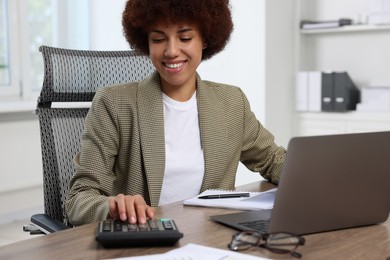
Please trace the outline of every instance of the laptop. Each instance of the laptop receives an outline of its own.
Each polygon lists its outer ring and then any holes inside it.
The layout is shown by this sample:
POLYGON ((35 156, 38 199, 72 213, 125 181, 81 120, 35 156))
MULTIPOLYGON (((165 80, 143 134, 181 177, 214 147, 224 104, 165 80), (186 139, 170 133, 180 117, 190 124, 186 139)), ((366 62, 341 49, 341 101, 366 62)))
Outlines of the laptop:
POLYGON ((295 137, 290 140, 275 200, 273 210, 250 211, 211 216, 211 220, 240 230, 260 230, 260 232, 289 232, 301 235, 377 224, 386 221, 390 212, 390 132, 377 132, 373 133, 361 133, 321 136, 295 137), (247 227, 251 224, 255 224, 254 228, 247 227))

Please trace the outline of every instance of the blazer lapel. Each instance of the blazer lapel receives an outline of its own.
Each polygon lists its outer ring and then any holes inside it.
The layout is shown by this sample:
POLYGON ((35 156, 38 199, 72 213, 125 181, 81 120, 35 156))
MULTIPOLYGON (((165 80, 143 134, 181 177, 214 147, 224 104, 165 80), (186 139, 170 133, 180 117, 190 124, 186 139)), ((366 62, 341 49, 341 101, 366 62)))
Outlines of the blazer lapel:
POLYGON ((205 177, 202 186, 202 191, 207 187, 217 187, 221 177, 222 179, 224 174, 221 170, 221 165, 226 165, 227 156, 226 152, 227 146, 227 136, 228 138, 227 128, 222 109, 220 105, 220 101, 213 89, 198 77, 197 82, 197 88, 198 108, 200 128, 201 138, 201 142, 204 154, 205 162, 205 177))
POLYGON ((160 198, 160 193, 164 174, 165 164, 165 150, 164 127, 164 121, 162 97, 158 74, 155 72, 154 74, 140 83, 137 96, 137 105, 139 112, 139 119, 138 117, 140 132, 141 146, 150 198, 150 202, 152 206, 157 206, 160 198))

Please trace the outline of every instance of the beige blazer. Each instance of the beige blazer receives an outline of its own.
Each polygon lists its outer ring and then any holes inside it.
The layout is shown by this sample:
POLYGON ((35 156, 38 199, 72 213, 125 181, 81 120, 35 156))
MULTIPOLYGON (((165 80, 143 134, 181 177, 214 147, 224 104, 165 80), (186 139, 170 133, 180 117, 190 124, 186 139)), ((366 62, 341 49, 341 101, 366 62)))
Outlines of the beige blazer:
MULTIPOLYGON (((71 182, 65 205, 65 209, 70 222, 75 226, 104 219, 108 216, 108 196, 120 194, 141 194, 151 206, 158 206, 164 173, 165 159, 164 123, 162 93, 158 74, 154 73, 140 83, 131 83, 106 87, 97 92, 85 122, 85 128, 82 136, 80 153, 75 157, 76 173, 71 182)), ((197 76, 197 96, 201 141, 205 162, 205 173, 201 191, 210 188, 230 189, 234 187, 236 172, 239 161, 252 171, 258 172, 273 183, 277 183, 284 159, 285 149, 276 145, 273 137, 256 119, 243 92, 237 87, 202 80, 197 76)))

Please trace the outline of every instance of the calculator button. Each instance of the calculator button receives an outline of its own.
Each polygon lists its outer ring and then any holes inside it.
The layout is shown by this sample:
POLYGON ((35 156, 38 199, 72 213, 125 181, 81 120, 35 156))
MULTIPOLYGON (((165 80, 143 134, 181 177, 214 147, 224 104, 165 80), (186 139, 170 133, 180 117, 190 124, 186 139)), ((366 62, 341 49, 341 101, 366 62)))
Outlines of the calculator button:
POLYGON ((173 225, 171 221, 163 221, 162 223, 164 228, 170 230, 174 229, 173 228, 173 225))
POLYGON ((127 227, 128 227, 128 231, 130 232, 134 232, 138 230, 138 228, 136 224, 128 224, 127 227))
POLYGON ((159 231, 160 229, 158 223, 159 222, 155 220, 151 220, 150 222, 149 220, 150 229, 154 231, 159 231))
POLYGON ((118 221, 115 221, 114 224, 114 231, 118 232, 121 231, 122 231, 122 223, 118 221))
POLYGON ((149 229, 149 228, 148 224, 138 224, 139 230, 140 231, 148 231, 149 229))
POLYGON ((107 232, 111 231, 111 221, 106 220, 102 222, 102 230, 103 232, 107 232))

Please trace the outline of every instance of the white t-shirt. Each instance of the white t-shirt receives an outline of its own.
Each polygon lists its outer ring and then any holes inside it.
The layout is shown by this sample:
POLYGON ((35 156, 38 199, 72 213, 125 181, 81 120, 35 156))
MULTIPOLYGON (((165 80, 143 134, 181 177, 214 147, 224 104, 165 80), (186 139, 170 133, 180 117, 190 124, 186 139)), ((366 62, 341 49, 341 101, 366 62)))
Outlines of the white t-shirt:
POLYGON ((190 198, 199 194, 204 175, 204 158, 201 146, 199 125, 196 92, 191 99, 185 102, 181 102, 174 100, 163 93, 164 115, 165 147, 166 156, 164 178, 160 197, 159 206, 190 198))

